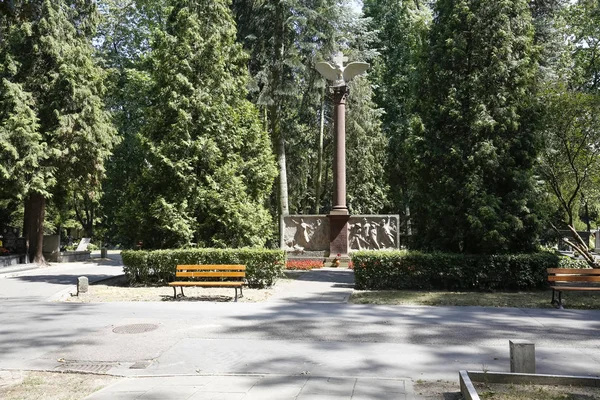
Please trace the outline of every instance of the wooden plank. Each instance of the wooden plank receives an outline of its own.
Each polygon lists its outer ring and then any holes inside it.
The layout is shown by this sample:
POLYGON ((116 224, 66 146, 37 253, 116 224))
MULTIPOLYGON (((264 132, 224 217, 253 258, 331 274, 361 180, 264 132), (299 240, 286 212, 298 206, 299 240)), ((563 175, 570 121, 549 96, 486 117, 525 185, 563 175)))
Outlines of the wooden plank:
POLYGON ((587 287, 567 286, 551 286, 550 288, 557 290, 564 291, 600 291, 600 286, 596 287, 587 287))
POLYGON ((177 270, 246 270, 246 265, 177 265, 177 270))
POLYGON ((193 277, 197 278, 212 277, 235 277, 242 278, 246 276, 245 272, 206 272, 190 271, 188 272, 177 272, 175 277, 193 277))
POLYGON ((577 269, 569 268, 571 269, 559 268, 549 268, 551 269, 547 269, 547 273, 550 274, 577 274, 596 275, 600 275, 600 269, 585 268, 583 269, 577 269))
POLYGON ((548 276, 548 281, 553 282, 600 282, 600 276, 586 276, 570 275, 568 276, 564 275, 561 275, 557 276, 548 276))
POLYGON ((242 287, 244 284, 244 282, 212 282, 190 281, 184 282, 173 282, 169 283, 169 286, 193 286, 214 287, 242 287))

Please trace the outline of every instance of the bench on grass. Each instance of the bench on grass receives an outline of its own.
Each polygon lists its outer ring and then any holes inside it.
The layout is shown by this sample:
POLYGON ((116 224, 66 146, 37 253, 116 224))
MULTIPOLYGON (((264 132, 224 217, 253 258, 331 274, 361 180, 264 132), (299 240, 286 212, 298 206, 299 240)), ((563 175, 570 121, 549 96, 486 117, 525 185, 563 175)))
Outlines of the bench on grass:
POLYGON ((600 269, 590 269, 592 268, 580 269, 552 268, 547 270, 548 278, 552 292, 552 299, 551 304, 558 308, 562 308, 562 291, 600 291, 600 269), (558 292, 558 298, 555 297, 556 292, 558 292))
POLYGON ((238 298, 238 287, 240 290, 240 297, 243 297, 242 289, 244 284, 246 265, 177 265, 176 270, 176 278, 187 278, 187 280, 170 282, 169 285, 173 287, 174 291, 174 299, 176 299, 176 287, 180 286, 182 297, 185 297, 183 290, 183 286, 190 287, 194 286, 218 288, 223 287, 231 287, 235 288, 235 302, 238 298))

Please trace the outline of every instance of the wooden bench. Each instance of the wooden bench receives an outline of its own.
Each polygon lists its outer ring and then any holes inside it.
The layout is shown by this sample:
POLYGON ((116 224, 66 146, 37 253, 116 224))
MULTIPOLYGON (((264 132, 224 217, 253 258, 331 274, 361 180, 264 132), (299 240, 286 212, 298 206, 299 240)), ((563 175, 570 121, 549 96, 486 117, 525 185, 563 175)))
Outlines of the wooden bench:
POLYGON ((185 281, 175 281, 168 284, 174 288, 174 299, 176 299, 176 287, 180 286, 182 297, 185 297, 183 290, 184 286, 189 287, 193 286, 206 287, 231 287, 235 288, 235 300, 237 303, 238 295, 238 287, 240 290, 240 297, 243 297, 242 289, 244 284, 246 265, 177 265, 176 270, 176 278, 189 278, 185 281), (197 278, 202 280, 191 280, 197 278))
POLYGON ((562 291, 600 291, 600 269, 593 269, 589 268, 585 269, 570 269, 553 268, 547 269, 548 279, 552 293, 552 299, 551 304, 558 308, 562 308, 562 291), (558 299, 554 296, 558 291, 558 299))

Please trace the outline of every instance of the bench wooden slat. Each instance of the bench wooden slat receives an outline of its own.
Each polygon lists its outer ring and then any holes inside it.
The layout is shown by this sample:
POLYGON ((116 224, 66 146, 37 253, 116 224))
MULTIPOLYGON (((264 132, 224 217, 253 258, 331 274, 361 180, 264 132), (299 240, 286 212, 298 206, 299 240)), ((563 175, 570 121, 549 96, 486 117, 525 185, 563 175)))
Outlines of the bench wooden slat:
POLYGON ((231 265, 215 265, 205 264, 203 265, 176 265, 176 278, 187 278, 190 280, 184 281, 177 281, 169 283, 169 286, 173 287, 174 291, 174 299, 176 299, 176 287, 180 287, 182 296, 184 296, 183 287, 229 287, 235 289, 235 302, 238 298, 237 290, 240 289, 240 296, 243 296, 243 290, 246 266, 237 264, 231 265))
POLYGON ((600 286, 598 287, 587 287, 567 286, 550 286, 551 289, 563 291, 600 291, 600 286))
POLYGON ((182 270, 240 270, 238 271, 246 270, 246 265, 177 265, 177 271, 182 270))
POLYGON ((548 276, 548 281, 557 282, 600 282, 600 276, 596 276, 566 275, 548 276))
POLYGON ((585 292, 600 291, 600 269, 596 269, 586 268, 582 269, 568 268, 552 268, 547 269, 548 281, 551 285, 552 293, 552 297, 551 304, 562 309, 562 291, 578 291, 585 292), (558 291, 558 299, 556 299, 555 295, 558 291))
POLYGON ((216 287, 242 287, 244 284, 244 282, 221 282, 191 281, 183 281, 181 282, 173 282, 169 283, 169 286, 198 286, 211 287, 209 286, 216 287))
POLYGON ((574 274, 593 275, 600 275, 600 269, 587 268, 577 269, 555 268, 549 268, 551 269, 547 269, 547 273, 550 274, 568 274, 570 275, 574 274))
POLYGON ((176 272, 176 277, 192 277, 196 278, 215 277, 235 277, 242 278, 246 276, 245 272, 203 272, 191 271, 189 272, 176 272))

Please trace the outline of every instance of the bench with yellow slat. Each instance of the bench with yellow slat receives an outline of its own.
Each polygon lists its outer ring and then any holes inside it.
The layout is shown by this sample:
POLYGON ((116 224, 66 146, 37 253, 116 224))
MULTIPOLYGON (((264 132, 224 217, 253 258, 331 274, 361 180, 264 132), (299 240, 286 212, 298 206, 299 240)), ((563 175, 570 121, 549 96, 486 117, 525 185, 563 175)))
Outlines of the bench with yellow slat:
POLYGON ((547 269, 548 280, 552 291, 552 299, 551 304, 555 305, 558 308, 562 308, 562 291, 600 291, 600 269, 593 269, 589 268, 585 269, 557 268, 547 269), (558 292, 558 299, 555 298, 555 293, 558 292))
POLYGON ((183 292, 183 287, 197 286, 200 287, 231 287, 235 288, 235 302, 238 298, 237 290, 240 289, 240 297, 243 297, 243 286, 244 284, 246 265, 177 265, 176 270, 176 278, 181 278, 194 279, 198 278, 203 280, 174 281, 168 284, 174 288, 174 297, 176 300, 176 287, 180 287, 182 297, 186 297, 183 292))

